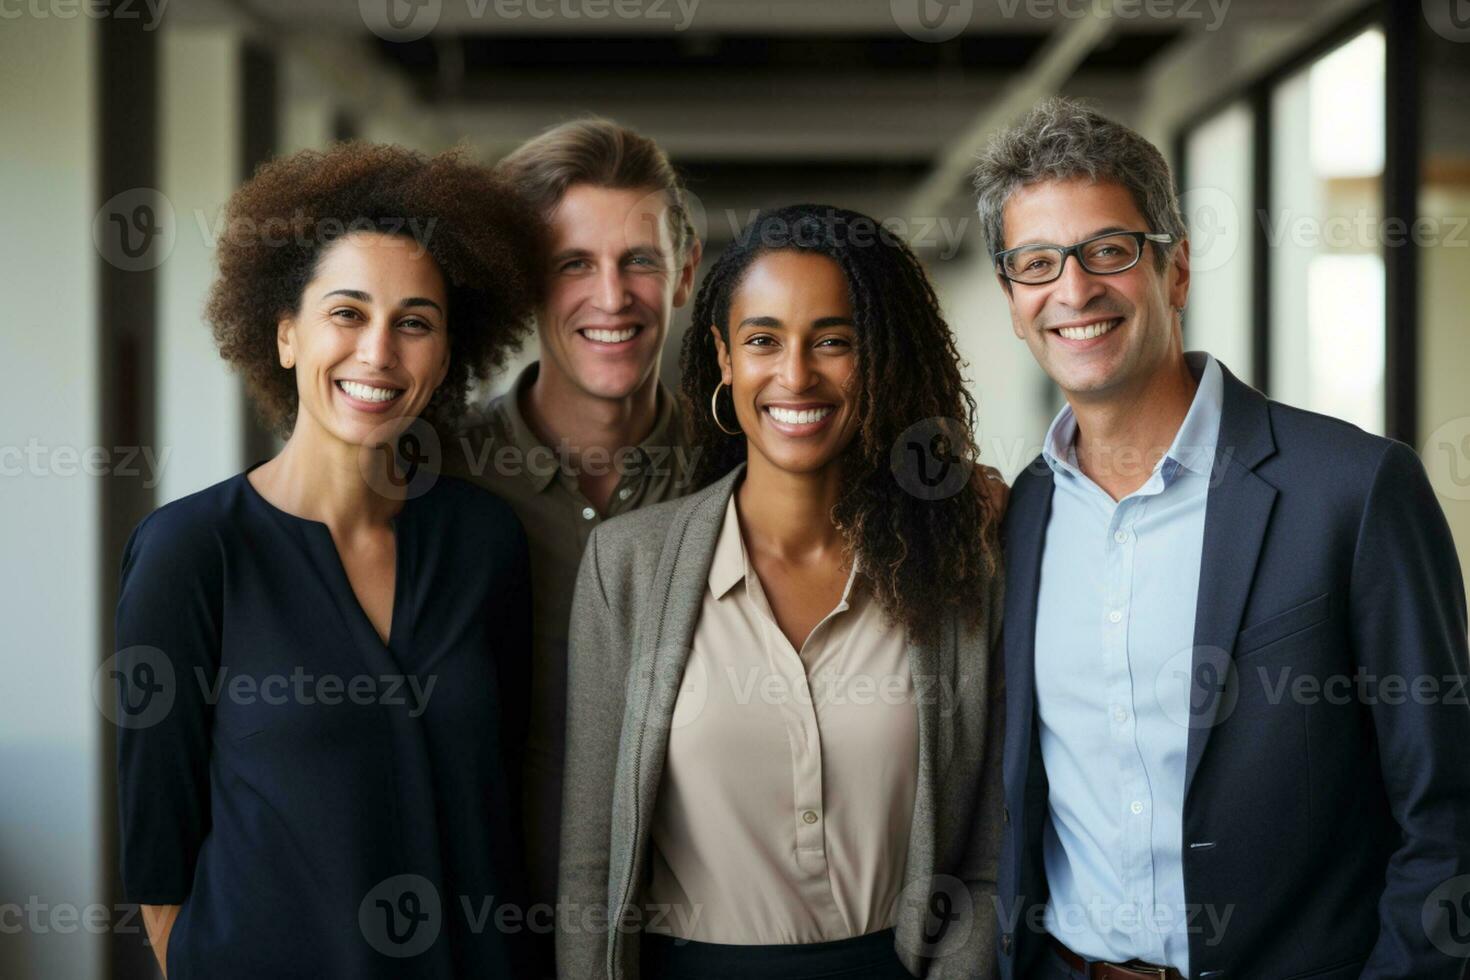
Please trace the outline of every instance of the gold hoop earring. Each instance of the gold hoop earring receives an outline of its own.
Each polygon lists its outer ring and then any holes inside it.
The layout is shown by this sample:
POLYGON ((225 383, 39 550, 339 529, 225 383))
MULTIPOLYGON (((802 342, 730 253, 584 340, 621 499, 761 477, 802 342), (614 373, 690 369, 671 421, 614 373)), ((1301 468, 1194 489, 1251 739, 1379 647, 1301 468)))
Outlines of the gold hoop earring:
POLYGON ((719 419, 717 402, 719 390, 726 385, 722 380, 717 386, 713 393, 711 401, 711 410, 714 421, 717 427, 728 436, 737 436, 742 434, 738 428, 734 431, 727 429, 719 419))

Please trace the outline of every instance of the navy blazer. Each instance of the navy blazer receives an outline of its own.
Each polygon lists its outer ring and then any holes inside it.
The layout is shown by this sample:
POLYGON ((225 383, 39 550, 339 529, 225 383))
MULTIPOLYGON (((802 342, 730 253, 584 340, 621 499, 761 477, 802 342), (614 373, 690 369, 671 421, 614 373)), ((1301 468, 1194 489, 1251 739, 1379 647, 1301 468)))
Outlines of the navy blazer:
MULTIPOLYGON (((1195 978, 1252 980, 1464 977, 1470 944, 1470 820, 1470 710, 1466 700, 1467 634, 1464 585, 1450 530, 1415 451, 1341 421, 1271 401, 1224 370, 1223 417, 1207 504, 1195 624, 1182 837, 1191 970, 1195 978)), ((1007 556, 1005 666, 1008 677, 1004 775, 1006 836, 999 869, 1000 963, 1004 980, 1026 980, 1047 950, 1041 915, 1047 896, 1041 844, 1048 803, 1036 719, 1034 643, 1041 558, 1051 505, 1053 474, 1039 455, 1015 482, 1004 527, 1007 556)))

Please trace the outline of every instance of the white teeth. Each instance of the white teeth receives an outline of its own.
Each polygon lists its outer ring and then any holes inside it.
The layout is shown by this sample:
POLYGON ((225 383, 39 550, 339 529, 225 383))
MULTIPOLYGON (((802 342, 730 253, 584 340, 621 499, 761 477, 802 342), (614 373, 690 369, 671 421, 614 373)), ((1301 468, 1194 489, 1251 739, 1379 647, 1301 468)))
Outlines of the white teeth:
POLYGON ((1121 320, 1112 320, 1079 327, 1063 327, 1058 330, 1061 336, 1067 339, 1078 340, 1084 340, 1099 336, 1111 330, 1121 323, 1121 320))
POLYGON ((824 418, 832 412, 833 408, 829 406, 817 409, 801 410, 792 410, 769 405, 768 411, 776 421, 786 424, 805 424, 815 422, 824 418))
POLYGON ((590 340, 607 343, 620 343, 631 339, 637 332, 636 327, 613 330, 588 328, 582 332, 590 340))
POLYGON ((341 389, 351 396, 360 400, 372 402, 385 402, 393 399, 402 394, 400 390, 373 387, 353 381, 345 380, 339 380, 337 383, 341 389))

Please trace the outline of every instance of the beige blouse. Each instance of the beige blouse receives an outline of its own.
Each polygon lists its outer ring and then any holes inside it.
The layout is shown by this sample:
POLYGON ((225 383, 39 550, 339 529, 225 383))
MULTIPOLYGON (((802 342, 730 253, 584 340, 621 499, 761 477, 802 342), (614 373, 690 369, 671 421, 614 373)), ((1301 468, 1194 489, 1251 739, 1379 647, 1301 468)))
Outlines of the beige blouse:
POLYGON ((701 615, 674 711, 665 771, 653 820, 651 880, 645 892, 647 930, 688 939, 725 944, 791 944, 836 941, 893 926, 903 879, 917 781, 918 719, 904 630, 892 623, 851 574, 841 600, 796 651, 779 628, 744 548, 733 494, 714 553, 701 615))

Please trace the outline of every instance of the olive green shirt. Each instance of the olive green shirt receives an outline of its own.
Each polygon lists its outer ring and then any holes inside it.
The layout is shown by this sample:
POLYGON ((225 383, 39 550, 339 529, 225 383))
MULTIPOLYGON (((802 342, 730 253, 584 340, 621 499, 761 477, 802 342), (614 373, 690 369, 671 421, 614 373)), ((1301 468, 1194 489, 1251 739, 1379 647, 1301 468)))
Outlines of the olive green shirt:
POLYGON ((640 444, 603 457, 591 453, 578 460, 565 444, 546 447, 527 424, 520 407, 538 373, 538 362, 522 370, 511 390, 493 400, 467 422, 456 444, 445 448, 446 471, 477 483, 508 501, 523 524, 530 544, 534 619, 530 717, 525 762, 525 810, 527 862, 534 904, 555 902, 565 728, 566 655, 573 591, 583 551, 592 531, 607 519, 688 493, 694 459, 684 433, 683 414, 673 393, 660 383, 653 429, 640 444), (578 468, 615 468, 621 475, 607 503, 607 514, 600 514, 578 487, 578 468))

